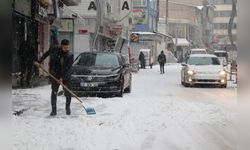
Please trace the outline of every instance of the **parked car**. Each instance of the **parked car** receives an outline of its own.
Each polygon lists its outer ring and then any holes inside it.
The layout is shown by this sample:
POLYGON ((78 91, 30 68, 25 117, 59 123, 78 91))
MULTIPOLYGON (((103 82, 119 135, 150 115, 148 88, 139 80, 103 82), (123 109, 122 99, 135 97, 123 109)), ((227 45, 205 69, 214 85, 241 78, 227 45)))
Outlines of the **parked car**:
POLYGON ((153 66, 153 60, 154 62, 153 57, 153 53, 151 49, 140 49, 140 52, 144 52, 143 53, 145 57, 145 66, 149 66, 151 69, 153 66))
POLYGON ((197 84, 213 84, 218 85, 223 88, 227 88, 227 74, 225 70, 221 64, 217 56, 209 54, 193 54, 188 58, 187 62, 182 64, 181 77, 181 83, 186 87, 197 84))
POLYGON ((223 64, 225 66, 227 66, 228 62, 228 53, 226 51, 220 50, 216 50, 214 51, 214 55, 216 55, 219 59, 222 65, 223 64))
POLYGON ((120 53, 108 52, 85 52, 80 54, 75 60, 73 65, 72 80, 72 91, 79 95, 82 94, 88 95, 91 94, 103 94, 114 95, 122 97, 124 92, 131 92, 131 85, 132 77, 130 65, 126 61, 124 57, 120 53))
POLYGON ((207 50, 202 48, 198 48, 200 49, 191 49, 190 55, 191 54, 207 54, 207 50))

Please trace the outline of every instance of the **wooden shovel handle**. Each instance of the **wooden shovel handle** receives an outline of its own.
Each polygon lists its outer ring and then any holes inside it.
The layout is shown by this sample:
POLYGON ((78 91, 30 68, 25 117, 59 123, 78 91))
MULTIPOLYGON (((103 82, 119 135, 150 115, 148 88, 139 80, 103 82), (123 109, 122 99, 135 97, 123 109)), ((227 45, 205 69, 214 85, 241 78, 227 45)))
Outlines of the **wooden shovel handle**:
POLYGON ((60 81, 56 78, 50 73, 42 67, 40 63, 36 62, 34 62, 34 65, 41 69, 46 73, 57 82, 61 84, 59 85, 62 85, 64 89, 65 89, 73 96, 79 101, 82 103, 82 102, 78 96, 70 90, 67 86, 60 82, 58 82, 60 81))

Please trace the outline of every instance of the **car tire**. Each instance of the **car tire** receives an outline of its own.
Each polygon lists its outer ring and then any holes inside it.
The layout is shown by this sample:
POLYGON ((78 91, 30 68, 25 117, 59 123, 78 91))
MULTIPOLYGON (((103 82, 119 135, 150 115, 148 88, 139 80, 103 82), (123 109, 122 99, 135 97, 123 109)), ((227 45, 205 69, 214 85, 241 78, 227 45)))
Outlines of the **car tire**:
POLYGON ((119 97, 123 97, 124 90, 123 89, 124 84, 124 80, 123 78, 120 84, 120 90, 116 95, 119 97))
POLYGON ((128 87, 124 90, 124 92, 129 93, 131 93, 132 87, 132 80, 130 76, 130 81, 128 82, 130 82, 128 87))
POLYGON ((226 88, 227 86, 227 84, 224 84, 219 87, 223 88, 226 88))
POLYGON ((123 87, 121 87, 121 89, 116 95, 119 97, 123 97, 123 87))
POLYGON ((188 83, 184 82, 184 87, 190 87, 190 85, 188 83))
POLYGON ((190 85, 184 81, 186 81, 185 76, 184 75, 184 79, 183 83, 184 87, 189 87, 190 85))

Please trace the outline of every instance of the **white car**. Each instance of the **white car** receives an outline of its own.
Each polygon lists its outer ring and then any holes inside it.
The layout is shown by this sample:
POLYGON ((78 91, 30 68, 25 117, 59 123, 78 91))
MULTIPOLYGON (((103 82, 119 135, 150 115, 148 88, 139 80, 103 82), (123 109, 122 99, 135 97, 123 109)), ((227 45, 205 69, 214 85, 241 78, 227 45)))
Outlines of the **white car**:
POLYGON ((221 64, 217 56, 209 54, 193 54, 188 58, 187 62, 182 64, 181 77, 181 82, 185 87, 197 84, 213 84, 218 85, 223 88, 227 88, 227 74, 225 70, 221 64))
POLYGON ((206 49, 205 49, 199 48, 201 49, 191 49, 191 53, 189 54, 207 54, 207 53, 206 49))

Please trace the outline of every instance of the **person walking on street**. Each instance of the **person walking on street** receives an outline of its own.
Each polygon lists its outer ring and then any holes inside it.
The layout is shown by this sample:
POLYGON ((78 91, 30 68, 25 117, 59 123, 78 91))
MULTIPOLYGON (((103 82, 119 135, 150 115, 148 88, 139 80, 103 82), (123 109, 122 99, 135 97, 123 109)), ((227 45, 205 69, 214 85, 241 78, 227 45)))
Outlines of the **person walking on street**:
POLYGON ((158 61, 160 65, 160 74, 164 74, 165 73, 164 70, 164 66, 166 62, 166 57, 163 51, 161 51, 161 53, 158 57, 158 61))
POLYGON ((142 66, 140 67, 145 69, 145 57, 143 53, 144 52, 140 52, 139 56, 139 60, 141 65, 142 66))
POLYGON ((33 64, 36 59, 36 51, 34 47, 33 45, 32 47, 31 39, 29 35, 28 34, 26 41, 23 41, 20 45, 19 49, 18 54, 20 58, 21 75, 20 84, 22 88, 24 85, 24 80, 25 76, 24 76, 26 73, 26 84, 29 88, 30 84, 30 81, 33 73, 34 68, 33 64))
MULTIPOLYGON (((72 65, 74 60, 74 56, 73 55, 69 50, 69 40, 65 39, 61 41, 61 45, 59 46, 55 46, 51 47, 48 51, 44 53, 44 55, 40 58, 38 62, 41 63, 46 57, 50 56, 49 71, 54 77, 58 79, 59 83, 52 79, 51 80, 51 90, 52 88, 51 97, 51 104, 52 110, 49 116, 53 116, 57 115, 57 109, 56 105, 57 101, 57 95, 60 84, 62 83, 70 89, 71 85, 71 81, 72 65)), ((70 107, 71 99, 71 95, 66 89, 64 93, 64 94, 66 98, 66 105, 65 107, 66 111, 66 115, 70 115, 71 113, 70 107)))

